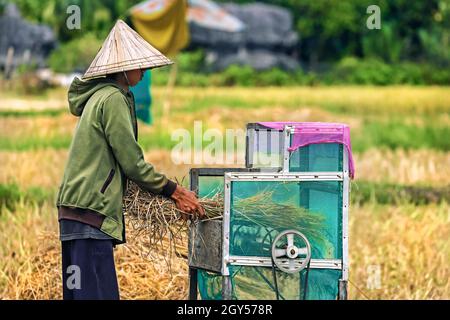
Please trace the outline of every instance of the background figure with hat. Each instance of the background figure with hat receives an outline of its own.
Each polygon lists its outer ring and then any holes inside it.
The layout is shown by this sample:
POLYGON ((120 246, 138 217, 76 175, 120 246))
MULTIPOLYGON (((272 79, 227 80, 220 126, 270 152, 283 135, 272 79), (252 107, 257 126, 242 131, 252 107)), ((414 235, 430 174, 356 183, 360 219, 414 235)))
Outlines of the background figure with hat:
POLYGON ((70 148, 69 156, 57 197, 58 218, 60 226, 60 238, 62 246, 63 299, 119 299, 119 293, 113 255, 113 246, 125 242, 125 226, 122 208, 122 199, 129 179, 150 192, 172 198, 181 211, 202 216, 204 212, 195 195, 156 171, 153 166, 144 160, 143 152, 137 141, 138 133, 134 97, 129 88, 141 81, 144 71, 173 63, 122 21, 118 20, 81 80, 75 77, 68 91, 69 111, 79 119, 70 148))

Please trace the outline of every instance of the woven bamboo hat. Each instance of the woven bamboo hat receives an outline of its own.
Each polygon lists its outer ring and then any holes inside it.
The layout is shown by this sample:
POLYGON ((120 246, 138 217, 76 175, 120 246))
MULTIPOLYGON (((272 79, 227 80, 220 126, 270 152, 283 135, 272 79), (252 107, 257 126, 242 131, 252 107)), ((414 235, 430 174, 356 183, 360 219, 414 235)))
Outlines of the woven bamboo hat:
POLYGON ((172 64, 173 62, 148 43, 136 32, 132 29, 122 20, 118 20, 105 41, 94 59, 84 75, 83 80, 104 76, 114 73, 138 69, 150 69, 172 64))

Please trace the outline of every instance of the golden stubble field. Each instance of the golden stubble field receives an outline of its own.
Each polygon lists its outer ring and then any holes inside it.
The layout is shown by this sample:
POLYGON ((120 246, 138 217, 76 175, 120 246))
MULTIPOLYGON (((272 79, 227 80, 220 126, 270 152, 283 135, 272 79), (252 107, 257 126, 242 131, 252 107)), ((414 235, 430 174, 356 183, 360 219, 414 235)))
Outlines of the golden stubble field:
MULTIPOLYGON (((248 122, 260 120, 325 121, 345 121, 353 128, 364 126, 363 117, 369 115, 379 118, 389 118, 392 112, 404 118, 404 123, 415 123, 419 126, 430 118, 441 124, 450 124, 449 89, 439 87, 331 88, 277 88, 257 89, 189 89, 177 88, 171 101, 170 124, 166 130, 192 126, 193 121, 202 119, 208 128, 220 129, 242 127, 248 122), (337 113, 332 108, 345 108, 337 113)), ((450 299, 450 249, 449 245, 450 227, 450 206, 445 202, 423 205, 404 204, 397 205, 372 202, 350 207, 350 299, 450 299), (369 283, 374 270, 379 270, 379 285, 374 288, 369 283)), ((19 200, 13 212, 3 208, 0 215, 0 299, 61 299, 61 276, 56 211, 51 200, 37 205, 19 200)), ((450 185, 450 152, 428 148, 413 150, 398 149, 394 150, 374 147, 355 154, 357 178, 352 187, 357 189, 358 181, 381 182, 404 185, 441 187, 450 185)), ((129 243, 116 249, 116 261, 122 299, 186 299, 188 285, 186 260, 173 258, 171 273, 162 259, 149 259, 143 255, 142 244, 138 238, 133 238, 133 231, 129 230, 129 243)), ((15 183, 23 190, 34 186, 55 193, 63 172, 68 152, 67 148, 50 148, 26 148, 22 150, 0 149, 0 185, 15 183)), ((72 134, 76 124, 76 118, 64 113, 56 116, 38 115, 15 117, 0 117, 1 136, 14 140, 45 139, 72 134)), ((187 176, 190 166, 173 164, 169 149, 153 148, 145 151, 146 160, 168 175, 180 179, 187 176)), ((12 96, 0 95, 1 103, 0 109, 29 110, 44 108, 45 99, 22 99, 12 96)), ((150 136, 160 129, 161 105, 165 92, 165 88, 155 88, 153 92, 155 101, 155 124, 152 128, 140 124, 140 136, 150 136)), ((58 109, 58 101, 64 109, 65 99, 62 89, 50 95, 51 104, 48 108, 58 109)))

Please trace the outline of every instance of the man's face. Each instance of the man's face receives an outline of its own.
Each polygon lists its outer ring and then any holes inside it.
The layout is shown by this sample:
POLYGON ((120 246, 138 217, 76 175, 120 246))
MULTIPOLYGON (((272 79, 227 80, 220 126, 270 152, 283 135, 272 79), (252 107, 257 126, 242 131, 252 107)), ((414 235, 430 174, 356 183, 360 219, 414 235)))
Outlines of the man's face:
POLYGON ((127 77, 131 86, 135 86, 136 84, 142 80, 145 70, 139 69, 134 70, 126 71, 127 77))

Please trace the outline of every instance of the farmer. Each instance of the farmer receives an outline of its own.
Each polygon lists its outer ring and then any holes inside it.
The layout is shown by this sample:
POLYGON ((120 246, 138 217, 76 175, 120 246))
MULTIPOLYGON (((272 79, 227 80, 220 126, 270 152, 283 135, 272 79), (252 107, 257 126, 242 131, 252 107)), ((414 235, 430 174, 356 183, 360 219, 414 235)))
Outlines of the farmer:
POLYGON ((128 179, 137 183, 140 187, 153 193, 172 198, 180 210, 202 217, 204 213, 194 193, 189 191, 170 180, 164 175, 157 172, 151 164, 145 162, 143 152, 137 141, 137 125, 133 95, 128 88, 137 84, 141 80, 145 70, 171 64, 171 61, 155 49, 122 21, 118 20, 100 50, 81 80, 77 78, 72 81, 68 94, 70 112, 79 118, 70 149, 63 178, 59 188, 56 202, 62 246, 63 299, 119 299, 119 292, 113 256, 113 246, 125 242, 125 229, 122 202, 128 179))

